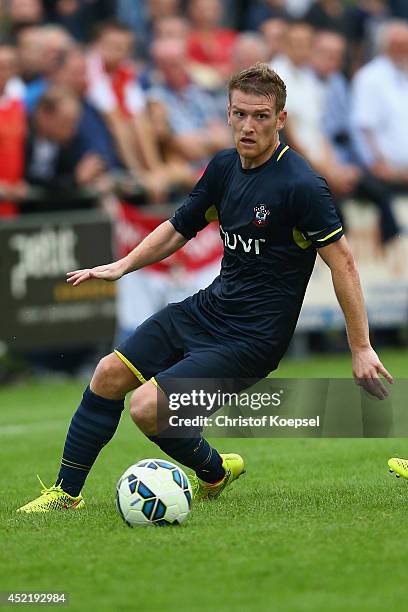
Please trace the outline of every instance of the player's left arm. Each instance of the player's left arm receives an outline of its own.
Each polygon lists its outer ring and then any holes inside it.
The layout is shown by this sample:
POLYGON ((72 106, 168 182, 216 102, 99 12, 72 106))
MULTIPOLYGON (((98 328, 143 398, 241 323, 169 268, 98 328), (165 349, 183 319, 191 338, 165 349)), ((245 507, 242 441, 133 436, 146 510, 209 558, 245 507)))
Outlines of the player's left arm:
POLYGON ((393 377, 386 369, 370 344, 368 320, 358 271, 350 248, 346 238, 343 235, 340 239, 328 245, 318 249, 319 254, 331 270, 332 280, 336 295, 345 317, 348 340, 352 355, 353 375, 356 383, 362 386, 371 394, 381 399, 385 398, 389 393, 379 377, 381 374, 389 383, 393 383, 393 377))

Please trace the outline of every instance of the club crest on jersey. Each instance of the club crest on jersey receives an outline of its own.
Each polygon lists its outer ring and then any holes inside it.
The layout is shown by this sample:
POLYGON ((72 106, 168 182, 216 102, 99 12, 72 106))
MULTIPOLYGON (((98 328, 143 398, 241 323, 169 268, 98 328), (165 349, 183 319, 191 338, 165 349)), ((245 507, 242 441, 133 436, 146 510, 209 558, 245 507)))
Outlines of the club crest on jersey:
POLYGON ((270 212, 263 203, 254 207, 255 218, 254 218, 253 222, 256 226, 260 227, 266 225, 268 217, 270 213, 270 212))

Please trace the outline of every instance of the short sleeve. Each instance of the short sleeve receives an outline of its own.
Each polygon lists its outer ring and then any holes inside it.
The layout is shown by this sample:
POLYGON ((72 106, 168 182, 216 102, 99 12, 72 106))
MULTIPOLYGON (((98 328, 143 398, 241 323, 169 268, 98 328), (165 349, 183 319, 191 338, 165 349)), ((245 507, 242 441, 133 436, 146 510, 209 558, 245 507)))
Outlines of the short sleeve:
POLYGON ((208 165, 204 173, 182 206, 178 208, 173 216, 170 220, 176 230, 188 240, 192 238, 211 221, 216 219, 216 188, 217 163, 214 157, 208 165))
POLYGON ((317 175, 312 174, 305 179, 300 181, 293 187, 291 195, 291 203, 292 219, 295 226, 304 236, 306 240, 310 241, 315 248, 320 248, 339 240, 344 233, 341 221, 337 213, 331 193, 325 180, 317 175))

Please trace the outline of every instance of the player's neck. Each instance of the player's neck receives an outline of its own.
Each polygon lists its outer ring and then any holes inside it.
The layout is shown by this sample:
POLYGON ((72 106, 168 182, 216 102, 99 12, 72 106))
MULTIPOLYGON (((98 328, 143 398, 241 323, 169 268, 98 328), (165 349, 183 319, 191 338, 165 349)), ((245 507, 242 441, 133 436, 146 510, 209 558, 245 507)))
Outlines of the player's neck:
POLYGON ((241 155, 240 154, 241 167, 245 170, 253 169, 263 164, 269 160, 273 155, 280 144, 279 137, 266 151, 259 156, 255 158, 247 158, 241 155))

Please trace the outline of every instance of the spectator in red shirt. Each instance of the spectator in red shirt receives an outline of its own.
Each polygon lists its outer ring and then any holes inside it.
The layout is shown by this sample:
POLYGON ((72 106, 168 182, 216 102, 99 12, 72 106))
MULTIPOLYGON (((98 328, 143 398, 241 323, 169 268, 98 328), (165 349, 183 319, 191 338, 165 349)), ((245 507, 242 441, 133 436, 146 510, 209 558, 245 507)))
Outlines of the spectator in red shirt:
POLYGON ((108 121, 122 158, 127 168, 132 172, 138 175, 145 170, 153 171, 159 169, 161 164, 153 130, 146 112, 146 102, 144 93, 138 82, 135 62, 132 61, 133 34, 127 27, 115 21, 109 21, 101 24, 97 33, 94 45, 88 56, 88 88, 89 99, 108 121))
POLYGON ((193 60, 211 67, 223 78, 227 78, 231 71, 231 56, 232 50, 237 34, 234 30, 223 28, 220 26, 223 10, 220 0, 190 0, 188 7, 188 13, 192 22, 193 28, 189 36, 187 49, 189 57, 193 60))
POLYGON ((7 84, 16 73, 17 57, 13 47, 2 45, 0 49, 0 218, 9 218, 18 215, 18 209, 13 200, 19 196, 19 184, 22 178, 24 169, 24 152, 26 125, 24 108, 21 100, 13 94, 6 91, 7 84))

